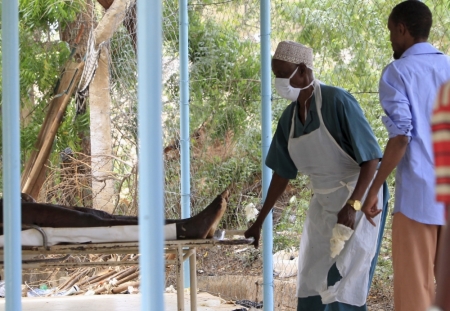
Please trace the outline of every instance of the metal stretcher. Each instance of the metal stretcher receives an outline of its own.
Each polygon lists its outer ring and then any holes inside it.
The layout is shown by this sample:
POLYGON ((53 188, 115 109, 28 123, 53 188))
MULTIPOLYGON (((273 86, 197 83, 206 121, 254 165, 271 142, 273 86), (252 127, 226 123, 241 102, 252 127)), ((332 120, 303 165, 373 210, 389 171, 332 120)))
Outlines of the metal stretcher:
MULTIPOLYGON (((43 238, 43 246, 22 246, 22 256, 27 257, 41 255, 60 255, 62 257, 46 259, 24 259, 22 262, 22 268, 39 268, 85 266, 104 266, 137 265, 139 260, 123 261, 89 262, 68 263, 63 261, 67 259, 70 255, 107 254, 139 254, 139 242, 123 242, 76 244, 67 244, 48 246, 46 233, 40 228, 36 226, 27 227, 39 230, 43 238)), ((174 253, 176 258, 172 260, 166 260, 166 264, 173 264, 176 266, 177 284, 177 307, 178 311, 184 311, 184 267, 183 262, 189 258, 190 280, 190 303, 192 311, 197 310, 197 284, 196 253, 197 247, 213 247, 219 245, 244 245, 253 243, 253 239, 197 239, 193 240, 177 240, 165 241, 165 254, 174 253)), ((243 235, 243 231, 234 231, 226 231, 226 236, 243 235)), ((0 248, 0 255, 3 259, 3 248, 0 248)), ((1 269, 4 262, 0 262, 1 269)))

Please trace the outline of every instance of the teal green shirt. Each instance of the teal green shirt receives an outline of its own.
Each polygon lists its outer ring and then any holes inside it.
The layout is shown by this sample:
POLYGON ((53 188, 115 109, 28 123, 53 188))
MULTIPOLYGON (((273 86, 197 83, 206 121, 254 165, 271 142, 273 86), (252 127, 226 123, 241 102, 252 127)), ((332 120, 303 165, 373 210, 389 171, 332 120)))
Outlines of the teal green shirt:
MULTIPOLYGON (((321 110, 325 126, 341 148, 355 160, 359 164, 370 160, 382 158, 382 153, 374 134, 362 110, 357 101, 351 94, 344 90, 336 87, 321 84, 322 102, 322 106, 321 110)), ((289 179, 295 179, 298 172, 296 167, 289 155, 288 148, 288 142, 292 116, 295 109, 294 130, 294 137, 298 137, 309 133, 319 128, 320 124, 317 111, 315 97, 313 96, 311 102, 309 111, 304 126, 300 120, 297 111, 298 107, 297 102, 292 102, 284 111, 279 120, 266 160, 266 165, 282 177, 289 179)))

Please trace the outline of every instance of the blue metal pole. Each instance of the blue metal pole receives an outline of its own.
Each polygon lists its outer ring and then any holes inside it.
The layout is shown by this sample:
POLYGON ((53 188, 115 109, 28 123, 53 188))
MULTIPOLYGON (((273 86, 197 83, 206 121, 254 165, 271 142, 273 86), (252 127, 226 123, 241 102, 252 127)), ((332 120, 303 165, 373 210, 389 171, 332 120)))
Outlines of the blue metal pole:
MULTIPOLYGON (((265 201, 272 176, 272 172, 265 164, 266 157, 269 149, 272 136, 271 125, 271 121, 272 117, 271 112, 271 55, 270 36, 271 32, 270 17, 270 0, 261 0, 260 4, 261 44, 261 78, 262 114, 262 175, 263 199, 265 201)), ((263 225, 263 278, 264 288, 263 286, 264 298, 263 303, 265 311, 274 311, 273 290, 273 264, 272 260, 273 240, 273 228, 272 211, 266 218, 263 225)))
MULTIPOLYGON (((189 126, 190 122, 189 111, 189 80, 188 37, 189 31, 188 22, 188 0, 179 0, 179 37, 180 69, 180 134, 181 156, 181 206, 182 218, 190 218, 190 133, 189 126)), ((190 286, 189 259, 184 262, 184 287, 186 288, 190 286)))
POLYGON ((6 285, 5 292, 5 306, 7 311, 21 311, 21 305, 22 262, 21 253, 21 216, 20 193, 20 103, 19 72, 19 49, 18 4, 17 0, 2 1, 2 61, 3 65, 2 78, 3 105, 2 110, 3 168, 3 218, 5 242, 4 248, 5 276, 6 285))
POLYGON ((162 134, 161 114, 162 110, 162 1, 137 0, 137 21, 138 91, 138 126, 139 148, 139 239, 141 286, 141 310, 145 311, 154 310, 165 310, 163 293, 164 287, 164 259, 163 255, 164 239, 163 229, 164 223, 164 192, 162 134))

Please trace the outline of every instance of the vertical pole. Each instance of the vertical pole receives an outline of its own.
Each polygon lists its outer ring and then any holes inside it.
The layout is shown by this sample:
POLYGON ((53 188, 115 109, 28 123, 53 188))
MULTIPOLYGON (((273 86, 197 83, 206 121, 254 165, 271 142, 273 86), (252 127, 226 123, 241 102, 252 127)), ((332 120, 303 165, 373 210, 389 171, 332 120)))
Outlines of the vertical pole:
POLYGON ((13 0, 2 1, 2 62, 3 66, 2 79, 3 104, 2 108, 3 170, 3 218, 5 242, 4 248, 5 276, 5 310, 10 311, 21 311, 21 305, 22 262, 21 251, 21 227, 20 170, 20 103, 19 72, 19 48, 18 1, 13 0))
POLYGON ((183 287, 184 283, 183 279, 184 277, 184 273, 183 268, 184 270, 183 261, 183 248, 181 244, 177 245, 176 253, 177 259, 176 257, 177 267, 177 311, 185 311, 184 294, 184 289, 183 287))
POLYGON ((163 227, 164 219, 164 181, 163 174, 162 125, 161 121, 162 101, 162 1, 137 0, 137 21, 138 91, 138 126, 139 148, 139 237, 141 288, 141 310, 164 310, 164 300, 163 296, 164 284, 164 259, 163 255, 164 241, 163 227))
POLYGON ((197 285, 196 264, 196 247, 192 247, 191 250, 192 252, 190 256, 190 265, 191 279, 190 294, 191 306, 191 310, 197 310, 197 291, 196 293, 197 285))
MULTIPOLYGON (((188 0, 179 0, 179 33, 180 73, 180 135, 181 157, 181 206, 182 218, 190 218, 190 133, 189 126, 190 122, 189 111, 189 88, 188 45, 188 0)), ((189 258, 184 263, 184 288, 190 287, 189 258)))
MULTIPOLYGON (((260 4, 261 42, 261 82, 262 90, 261 92, 262 102, 262 174, 263 199, 265 201, 272 176, 272 172, 265 164, 266 157, 269 149, 272 135, 271 128, 271 62, 270 32, 271 28, 270 21, 270 0, 261 0, 260 4)), ((264 298, 263 302, 265 311, 274 311, 273 292, 273 264, 272 260, 273 240, 273 228, 272 211, 266 218, 263 225, 263 287, 264 298)))

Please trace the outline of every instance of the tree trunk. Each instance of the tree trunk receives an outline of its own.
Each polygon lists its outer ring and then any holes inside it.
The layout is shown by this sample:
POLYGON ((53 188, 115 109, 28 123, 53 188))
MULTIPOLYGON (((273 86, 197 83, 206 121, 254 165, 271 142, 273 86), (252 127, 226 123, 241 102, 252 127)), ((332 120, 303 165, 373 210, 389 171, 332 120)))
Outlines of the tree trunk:
MULTIPOLYGON (((126 16, 124 22, 123 20, 123 24, 126 28, 131 38, 132 42, 135 52, 137 52, 137 43, 136 22, 136 1, 132 1, 130 9, 126 12, 126 16)), ((97 0, 102 6, 105 10, 108 10, 111 6, 113 4, 114 0, 97 0)))
POLYGON ((114 212, 114 181, 112 178, 113 165, 112 158, 112 146, 110 116, 111 99, 110 95, 109 72, 109 57, 107 45, 104 43, 110 40, 114 33, 125 18, 128 7, 136 1, 132 0, 115 0, 106 12, 94 31, 95 49, 100 49, 98 64, 94 77, 89 87, 90 101, 90 116, 91 150, 93 203, 94 209, 101 209, 110 213, 114 212))
POLYGON ((100 3, 105 9, 105 10, 109 9, 109 7, 113 4, 114 0, 97 0, 99 4, 100 3))
POLYGON ((114 208, 114 181, 112 178, 113 164, 111 155, 112 155, 111 123, 110 121, 111 107, 108 48, 104 45, 102 45, 98 62, 98 66, 94 77, 90 85, 90 122, 91 144, 92 185, 93 208, 103 210, 113 214, 114 208))

